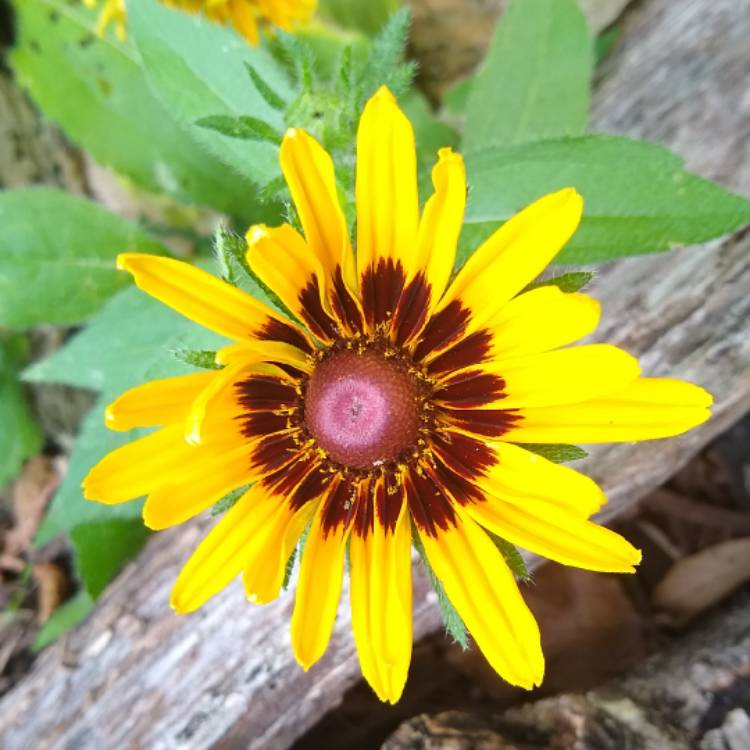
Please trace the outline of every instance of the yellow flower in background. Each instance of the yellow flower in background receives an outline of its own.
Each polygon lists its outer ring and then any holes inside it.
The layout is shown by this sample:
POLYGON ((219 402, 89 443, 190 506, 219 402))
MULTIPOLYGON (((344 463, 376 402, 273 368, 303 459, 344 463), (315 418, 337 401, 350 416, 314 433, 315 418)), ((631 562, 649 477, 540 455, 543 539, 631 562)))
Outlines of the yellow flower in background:
POLYGON ((126 24, 127 16, 125 0, 101 0, 83 0, 85 7, 94 8, 101 5, 101 9, 96 30, 97 34, 103 35, 110 25, 114 25, 117 37, 122 41, 126 38, 126 24))
POLYGON ((588 520, 607 500, 590 478, 529 451, 523 444, 628 441, 670 437, 707 420, 711 396, 697 386, 671 379, 641 377, 637 360, 616 347, 600 344, 568 346, 595 330, 601 310, 591 297, 546 286, 524 291, 570 239, 582 215, 582 198, 571 188, 541 198, 502 225, 452 278, 467 193, 463 159, 443 148, 433 171, 434 192, 420 213, 413 128, 388 90, 382 87, 367 104, 357 130, 356 256, 338 197, 332 159, 314 138, 301 129, 288 131, 280 148, 281 165, 303 228, 254 226, 247 232, 249 265, 298 319, 291 321, 231 285, 179 260, 139 254, 123 254, 118 261, 140 288, 186 316, 233 341, 216 355, 223 369, 150 382, 126 392, 106 409, 107 424, 115 430, 154 426, 160 429, 107 455, 84 479, 85 497, 110 505, 147 495, 143 518, 150 528, 163 530, 203 512, 233 489, 250 486, 198 547, 175 583, 171 602, 177 613, 192 612, 241 574, 248 600, 261 605, 278 597, 291 553, 307 526, 290 631, 296 659, 306 670, 322 656, 330 638, 339 601, 347 548, 350 562, 352 622, 362 672, 381 700, 397 702, 405 684, 412 648, 411 545, 417 533, 430 564, 490 665, 509 683, 529 689, 542 681, 544 666, 538 627, 489 531, 518 546, 564 564, 597 571, 632 572, 641 555, 623 537, 588 520))
MULTIPOLYGON (((214 22, 225 24, 230 24, 253 45, 257 45, 259 40, 259 30, 265 23, 291 32, 296 24, 309 20, 315 9, 318 0, 160 0, 164 5, 194 13, 203 13, 214 22)), ((124 0, 104 0, 96 32, 102 34, 111 23, 115 23, 118 38, 125 38, 126 9, 124 0)), ((96 7, 100 0, 83 0, 88 7, 96 7)))

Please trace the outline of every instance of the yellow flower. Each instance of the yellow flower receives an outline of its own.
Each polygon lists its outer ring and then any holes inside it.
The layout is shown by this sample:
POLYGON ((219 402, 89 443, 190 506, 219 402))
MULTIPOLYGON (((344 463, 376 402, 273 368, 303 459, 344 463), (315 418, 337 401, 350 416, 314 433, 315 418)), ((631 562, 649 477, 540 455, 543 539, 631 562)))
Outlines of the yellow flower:
POLYGON ((544 667, 538 627, 489 531, 521 547, 561 563, 597 571, 632 572, 641 554, 622 537, 588 520, 607 499, 592 479, 523 448, 524 444, 645 440, 679 434, 709 418, 710 395, 697 386, 671 379, 641 377, 637 360, 616 347, 599 344, 568 346, 596 329, 600 306, 586 295, 547 286, 523 291, 566 244, 580 221, 583 199, 571 188, 545 196, 510 219, 485 242, 451 281, 467 191, 463 159, 444 148, 432 173, 435 191, 419 215, 414 130, 385 87, 367 103, 358 130, 356 189, 356 258, 338 196, 332 159, 305 130, 288 130, 281 146, 281 165, 303 228, 254 226, 247 232, 249 265, 299 320, 293 322, 214 276, 175 259, 128 253, 118 259, 140 288, 193 320, 234 341, 217 354, 223 369, 151 382, 127 392, 108 407, 106 417, 113 430, 159 425, 159 430, 107 455, 83 482, 86 498, 112 504, 147 495, 143 518, 149 527, 162 530, 203 512, 232 489, 252 485, 201 543, 176 581, 171 602, 178 613, 192 612, 242 573, 247 599, 261 605, 279 596, 288 560, 305 527, 310 526, 301 562, 291 629, 295 657, 306 670, 321 657, 329 641, 340 596, 345 554, 349 549, 353 630, 363 674, 382 701, 397 702, 406 680, 412 645, 411 534, 418 534, 431 566, 490 664, 510 683, 529 688, 541 683, 544 667))
MULTIPOLYGON (((315 9, 317 0, 160 0, 164 5, 195 13, 204 13, 210 20, 223 24, 230 24, 253 45, 257 45, 259 38, 259 26, 267 23, 290 32, 296 23, 309 20, 315 9)), ((96 32, 102 34, 110 23, 115 23, 118 37, 122 40, 125 36, 126 9, 124 0, 104 0, 96 32)), ((96 7, 100 0, 82 0, 89 7, 96 7)))

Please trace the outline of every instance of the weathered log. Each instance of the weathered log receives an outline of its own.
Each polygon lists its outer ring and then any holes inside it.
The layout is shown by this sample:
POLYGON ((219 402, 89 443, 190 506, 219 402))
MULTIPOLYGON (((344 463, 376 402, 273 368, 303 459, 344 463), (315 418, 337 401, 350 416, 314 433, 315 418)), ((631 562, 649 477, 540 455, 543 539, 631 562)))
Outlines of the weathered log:
MULTIPOLYGON (((231 587, 196 614, 178 619, 168 608, 168 591, 179 569, 209 524, 197 522, 158 535, 106 593, 89 620, 69 637, 41 655, 28 677, 0 701, 0 735, 8 748, 236 748, 285 748, 335 704, 360 675, 351 636, 347 592, 326 657, 305 675, 292 660, 289 642, 290 594, 262 609, 245 604, 239 585, 231 587)), ((625 445, 595 450, 582 467, 602 481, 612 500, 602 517, 613 518, 664 480, 703 445, 750 408, 750 342, 746 325, 750 315, 750 235, 741 232, 711 246, 615 263, 599 272, 595 293, 604 300, 604 321, 598 338, 619 343, 640 356, 650 374, 676 375, 702 383, 716 395, 715 418, 681 439, 639 445, 625 445)), ((750 67, 746 41, 750 32, 750 0, 655 0, 638 4, 626 17, 624 39, 607 65, 594 105, 594 128, 654 138, 680 151, 693 167, 741 192, 750 193, 750 153, 737 147, 750 136, 750 101, 745 94, 750 67)), ((420 573, 416 575, 414 612, 416 637, 441 627, 438 609, 420 573)))
POLYGON ((564 694, 514 708, 497 715, 451 711, 433 716, 421 715, 403 723, 383 745, 383 750, 523 750, 558 750, 643 748, 657 750, 739 750, 750 747, 750 717, 748 713, 748 672, 750 668, 750 593, 744 592, 723 609, 662 651, 647 660, 633 672, 585 694, 564 694))

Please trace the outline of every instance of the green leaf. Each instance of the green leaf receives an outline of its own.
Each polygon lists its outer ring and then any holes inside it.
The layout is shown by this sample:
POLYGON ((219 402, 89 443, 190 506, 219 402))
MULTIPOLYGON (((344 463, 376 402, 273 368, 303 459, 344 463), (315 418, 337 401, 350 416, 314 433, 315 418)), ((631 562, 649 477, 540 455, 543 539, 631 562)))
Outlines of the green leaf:
POLYGON ((588 456, 587 451, 575 445, 563 444, 521 444, 520 447, 541 456, 546 459, 555 463, 564 463, 583 459, 588 456))
POLYGON ((584 137, 489 149, 469 155, 466 160, 471 190, 459 255, 462 259, 503 222, 519 210, 541 196, 568 186, 576 187, 585 200, 584 214, 580 227, 558 259, 562 262, 583 264, 631 255, 663 251, 681 245, 705 242, 730 232, 750 221, 750 202, 709 181, 685 171, 682 159, 660 146, 614 136, 595 135, 584 137))
POLYGON ((94 601, 86 590, 82 589, 75 596, 64 603, 56 610, 42 627, 36 637, 31 647, 32 652, 36 653, 54 642, 63 635, 85 620, 94 608, 94 601))
POLYGON ((595 61, 597 65, 601 64, 609 55, 622 36, 623 32, 622 26, 616 24, 610 27, 606 30, 596 37, 594 44, 594 51, 595 61))
POLYGON ((91 468, 109 452, 146 434, 148 430, 136 430, 125 432, 114 432, 105 427, 104 408, 110 397, 102 397, 82 421, 79 435, 74 445, 66 474, 51 503, 35 539, 35 545, 41 546, 62 533, 69 533, 78 526, 85 524, 108 523, 116 520, 140 523, 143 502, 138 500, 114 505, 105 505, 84 499, 81 490, 81 482, 91 468))
POLYGON ((68 0, 17 0, 14 5, 18 15, 18 42, 11 59, 19 82, 28 90, 46 115, 60 124, 69 136, 93 155, 97 161, 113 168, 148 190, 167 193, 181 201, 209 206, 248 219, 256 212, 251 182, 227 170, 224 164, 199 147, 194 139, 176 124, 167 105, 152 93, 146 82, 140 60, 132 45, 117 42, 111 33, 100 39, 92 33, 96 16, 94 12, 68 0))
POLYGON ((72 337, 68 343, 49 358, 33 365, 24 372, 24 379, 37 382, 56 382, 102 392, 111 397, 126 389, 151 379, 185 374, 194 370, 170 356, 169 351, 184 349, 195 350, 216 350, 226 345, 227 341, 178 314, 134 287, 130 287, 116 294, 91 321, 85 329, 72 337))
POLYGON ((93 203, 50 188, 42 187, 0 192, 0 325, 26 327, 46 323, 66 325, 80 322, 96 311, 107 298, 131 281, 129 275, 116 269, 115 258, 119 252, 140 251, 161 254, 165 249, 138 227, 93 203))
POLYGON ((389 15, 397 11, 401 4, 401 0, 367 0, 367 2, 353 2, 349 0, 320 0, 318 8, 322 18, 335 23, 343 28, 357 30, 369 35, 373 35, 379 32, 387 22, 389 15))
POLYGON ((531 579, 531 575, 523 557, 516 547, 510 542, 485 529, 500 552, 515 578, 521 581, 527 581, 531 579))
POLYGON ((26 459, 41 450, 43 436, 41 430, 30 411, 22 385, 18 379, 19 372, 25 363, 28 352, 28 343, 23 336, 12 336, 6 339, 0 338, 0 488, 15 477, 26 459))
POLYGON ((88 594, 94 599, 98 598, 107 585, 116 575, 127 561, 136 555, 150 535, 149 531, 140 520, 112 519, 107 521, 81 524, 73 528, 70 535, 74 548, 77 572, 88 594))
MULTIPOLYGON (((268 142, 239 140, 194 125, 203 118, 217 116, 236 118, 249 113, 281 133, 284 127, 283 117, 247 79, 248 64, 282 100, 291 100, 293 93, 283 71, 265 49, 252 47, 231 29, 211 22, 202 16, 176 12, 152 0, 143 0, 129 6, 129 31, 141 54, 149 83, 157 97, 169 108, 170 113, 204 148, 229 167, 228 174, 238 173, 255 184, 264 184, 279 174, 278 149, 268 142)), ((252 220, 276 221, 270 205, 252 220)))
POLYGON ((556 286, 562 291, 566 293, 573 293, 579 291, 589 284, 594 275, 592 272, 571 272, 533 282, 526 287, 525 292, 543 286, 556 286))
POLYGON ((467 103, 463 147, 468 152, 494 145, 508 145, 583 133, 586 126, 593 58, 592 43, 584 17, 575 0, 513 0, 498 25, 485 61, 474 79, 467 103))
POLYGON ((195 124, 201 127, 213 130, 227 136, 240 139, 249 140, 268 141, 277 145, 281 144, 281 136, 268 124, 256 118, 245 116, 235 118, 231 117, 218 115, 199 119, 195 124))
POLYGON ((469 648, 469 642, 467 629, 460 615, 448 597, 441 583, 435 574, 428 560, 418 533, 413 527, 412 534, 413 542, 427 573, 437 597, 445 629, 452 639, 465 650, 469 648))

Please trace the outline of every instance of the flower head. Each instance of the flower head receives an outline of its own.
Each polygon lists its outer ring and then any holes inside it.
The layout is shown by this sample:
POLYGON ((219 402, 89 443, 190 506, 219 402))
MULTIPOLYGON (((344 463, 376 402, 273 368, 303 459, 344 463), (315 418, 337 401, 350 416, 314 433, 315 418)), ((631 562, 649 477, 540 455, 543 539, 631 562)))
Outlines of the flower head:
POLYGON ((248 599, 262 605, 279 595, 289 557, 307 526, 291 626, 295 658, 306 669, 322 656, 330 637, 339 600, 347 547, 350 561, 352 623, 363 674, 381 699, 396 702, 403 689, 411 655, 411 545, 416 534, 436 575, 490 664, 510 683, 528 688, 541 683, 544 665, 538 628, 492 535, 561 563, 598 571, 632 572, 641 554, 622 537, 588 520, 607 499, 592 479, 524 448, 530 444, 642 440, 676 435, 708 419, 711 397, 699 387, 675 380, 641 377, 637 360, 616 347, 598 344, 568 346, 596 329, 600 307, 591 297, 546 286, 525 290, 572 236, 582 213, 582 198, 571 188, 541 198, 499 227, 452 279, 466 196, 465 168, 461 156, 443 148, 433 171, 434 193, 419 213, 414 132, 389 91, 382 87, 366 105, 358 130, 356 176, 356 258, 338 196, 332 159, 313 137, 301 130, 289 130, 280 148, 281 163, 304 233, 289 226, 254 226, 247 232, 249 266, 297 318, 295 322, 205 272, 176 260, 133 253, 118 259, 140 288, 201 324, 235 341, 216 355, 223 369, 147 383, 124 394, 106 410, 112 429, 159 425, 159 430, 109 454, 88 474, 84 486, 87 498, 114 504, 147 494, 144 519, 154 529, 168 528, 202 512, 234 488, 251 485, 199 546, 176 581, 171 603, 178 612, 194 611, 241 573, 248 599))
MULTIPOLYGON (((269 24, 287 31, 292 31, 296 23, 308 21, 316 8, 317 0, 160 0, 164 5, 194 13, 203 13, 212 21, 222 24, 231 24, 250 44, 257 45, 259 40, 259 28, 265 24, 269 24)), ((125 0, 102 0, 103 4, 97 28, 98 33, 102 34, 111 23, 115 23, 118 38, 125 38, 126 11, 125 0)), ((89 7, 96 7, 100 0, 82 0, 89 7)))

